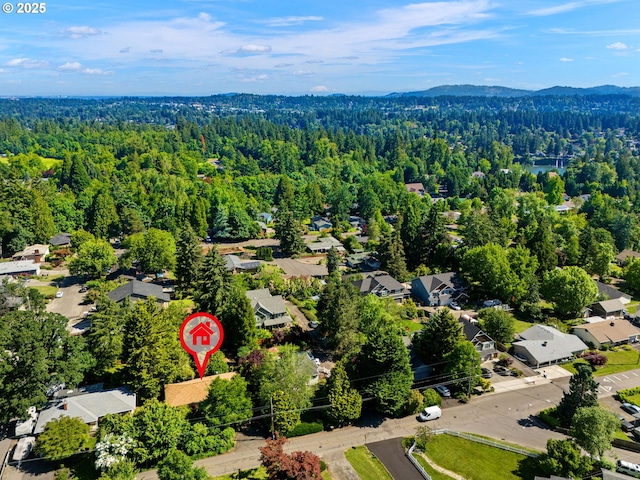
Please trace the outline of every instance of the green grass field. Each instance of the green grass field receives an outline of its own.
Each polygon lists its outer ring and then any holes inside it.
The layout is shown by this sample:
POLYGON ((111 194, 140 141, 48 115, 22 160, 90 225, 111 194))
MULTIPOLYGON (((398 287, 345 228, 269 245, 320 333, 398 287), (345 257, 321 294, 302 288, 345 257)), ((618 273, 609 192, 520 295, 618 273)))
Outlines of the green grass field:
MULTIPOLYGON (((640 368, 640 355, 634 350, 620 349, 616 351, 606 351, 600 352, 608 358, 607 364, 605 366, 597 368, 593 373, 594 376, 603 376, 640 368)), ((581 359, 574 362, 562 366, 572 374, 576 373, 576 369, 574 365, 578 363, 587 363, 581 359)))
POLYGON ((420 464, 425 470, 433 480, 451 480, 452 477, 437 471, 430 466, 421 454, 414 453, 413 456, 420 464))
POLYGON ((54 298, 56 293, 59 289, 55 286, 36 286, 32 287, 27 287, 36 290, 39 292, 47 298, 54 298))
POLYGON ((422 326, 422 324, 416 321, 410 320, 402 320, 401 319, 400 324, 403 329, 409 333, 412 333, 421 330, 422 326))
POLYGON ((374 457, 368 449, 363 446, 358 446, 345 451, 345 456, 346 458, 356 471, 362 480, 393 480, 389 473, 378 459, 374 457))
POLYGON ((458 474, 469 480, 516 480, 520 478, 515 472, 519 469, 519 462, 528 457, 497 448, 481 444, 453 436, 443 434, 434 436, 428 443, 426 449, 426 454, 433 462, 442 467, 458 474), (462 457, 465 461, 460 461, 462 457))

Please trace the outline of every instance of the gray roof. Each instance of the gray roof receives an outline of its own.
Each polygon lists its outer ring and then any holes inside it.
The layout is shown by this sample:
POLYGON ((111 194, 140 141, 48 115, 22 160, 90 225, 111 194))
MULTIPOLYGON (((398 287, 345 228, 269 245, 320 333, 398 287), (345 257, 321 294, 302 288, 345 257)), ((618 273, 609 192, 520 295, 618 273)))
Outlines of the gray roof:
POLYGON ((386 274, 374 275, 368 276, 360 280, 354 282, 354 284, 362 294, 371 293, 377 294, 377 292, 382 290, 393 291, 406 291, 403 285, 390 275, 386 274))
POLYGON ((443 285, 454 288, 461 282, 456 272, 446 272, 445 273, 430 275, 421 276, 412 280, 412 284, 417 283, 421 283, 424 287, 426 291, 430 293, 443 285))
POLYGON ((254 311, 261 308, 273 315, 286 313, 286 307, 282 295, 272 296, 268 288, 263 288, 265 289, 251 290, 246 292, 247 296, 251 301, 254 311))
POLYGON ((13 275, 22 273, 26 273, 39 270, 39 264, 37 264, 32 260, 20 260, 16 261, 0 262, 0 275, 13 275))
POLYGON ((545 325, 535 325, 520 334, 520 337, 524 339, 513 344, 514 346, 526 350, 531 358, 537 363, 542 364, 559 360, 573 357, 574 353, 586 350, 588 347, 576 335, 566 334, 552 327, 545 325))
POLYGON ((261 265, 260 261, 255 260, 243 261, 236 255, 229 254, 224 256, 227 270, 250 270, 257 269, 261 265))
POLYGON ((56 246, 70 244, 71 242, 71 235, 68 233, 58 233, 49 240, 49 244, 56 246))
POLYGON ((553 327, 546 325, 537 324, 520 333, 519 336, 524 340, 552 340, 562 338, 565 334, 561 332, 553 327))
POLYGON ((622 292, 616 288, 610 285, 602 283, 603 282, 595 281, 597 286, 599 294, 606 295, 608 299, 612 300, 613 299, 617 299, 625 297, 630 300, 631 296, 622 292))
POLYGON ((307 246, 311 251, 320 250, 329 250, 332 246, 336 248, 337 251, 341 252, 345 250, 341 242, 332 236, 321 238, 316 239, 318 240, 307 244, 307 246))
POLYGON ((63 416, 74 417, 81 418, 86 424, 96 423, 98 419, 108 414, 122 413, 133 411, 136 406, 136 395, 125 388, 121 387, 116 389, 82 395, 71 397, 53 402, 41 411, 34 432, 36 434, 41 433, 48 422, 63 416))
POLYGON ((143 297, 141 298, 155 297, 158 302, 170 302, 170 295, 163 292, 163 288, 161 286, 147 282, 142 282, 138 280, 133 280, 128 283, 117 288, 107 294, 108 298, 117 303, 122 301, 127 297, 143 297))
POLYGON ((614 298, 616 299, 606 300, 594 303, 593 305, 599 305, 602 310, 606 313, 617 312, 625 309, 625 305, 621 302, 619 298, 614 298))

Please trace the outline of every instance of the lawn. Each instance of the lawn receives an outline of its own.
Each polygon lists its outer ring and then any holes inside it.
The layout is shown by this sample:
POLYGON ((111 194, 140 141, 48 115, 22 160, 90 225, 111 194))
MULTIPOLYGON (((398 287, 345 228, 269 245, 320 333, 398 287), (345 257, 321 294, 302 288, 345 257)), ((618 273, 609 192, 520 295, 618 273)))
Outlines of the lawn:
POLYGON ((443 434, 434 436, 428 443, 426 449, 426 454, 433 462, 442 467, 458 474, 469 480, 516 480, 520 478, 515 472, 519 469, 519 462, 527 457, 501 449, 485 445, 449 435, 443 434), (465 462, 459 461, 464 455, 465 462), (472 456, 467 454, 473 452, 472 456))
POLYGON ((413 456, 420 464, 433 480, 451 480, 452 477, 437 471, 432 468, 427 462, 421 454, 414 453, 413 456))
POLYGON ((421 330, 422 326, 422 324, 416 321, 412 320, 400 320, 400 324, 403 329, 404 330, 409 333, 412 333, 421 330))
POLYGON ((534 323, 521 320, 520 320, 516 318, 515 321, 515 329, 516 333, 520 333, 530 328, 534 325, 534 323))
POLYGON ((58 287, 54 286, 35 286, 33 287, 28 287, 28 288, 36 290, 47 298, 54 298, 58 290, 58 287))
MULTIPOLYGON (((608 360, 605 366, 597 368, 593 373, 594 376, 603 376, 640 368, 639 355, 634 349, 628 350, 621 348, 615 351, 598 351, 606 356, 608 360)), ((575 364, 580 363, 587 363, 581 359, 576 361, 562 366, 572 374, 576 373, 575 364)))
POLYGON ((346 458, 356 471, 362 480, 393 480, 389 473, 379 460, 373 456, 369 450, 363 446, 358 446, 345 451, 345 456, 346 458))
POLYGON ((259 467, 257 468, 248 470, 240 471, 240 476, 236 473, 216 477, 212 480, 235 480, 239 479, 248 480, 267 480, 268 478, 266 471, 264 467, 259 467))

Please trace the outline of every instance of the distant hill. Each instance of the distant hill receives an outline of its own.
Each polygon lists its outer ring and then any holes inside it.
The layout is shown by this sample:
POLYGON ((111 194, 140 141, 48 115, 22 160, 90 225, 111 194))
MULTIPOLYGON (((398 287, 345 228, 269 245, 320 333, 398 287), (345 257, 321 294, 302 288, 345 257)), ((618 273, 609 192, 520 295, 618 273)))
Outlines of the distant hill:
POLYGON ((426 97, 449 96, 468 96, 501 97, 542 96, 567 96, 576 95, 580 96, 593 95, 627 95, 640 97, 640 87, 620 87, 612 85, 605 85, 587 88, 582 88, 562 86, 556 86, 536 91, 532 90, 516 89, 499 86, 481 86, 464 84, 466 85, 446 85, 434 87, 424 91, 404 92, 395 92, 386 96, 395 98, 402 97, 426 97))

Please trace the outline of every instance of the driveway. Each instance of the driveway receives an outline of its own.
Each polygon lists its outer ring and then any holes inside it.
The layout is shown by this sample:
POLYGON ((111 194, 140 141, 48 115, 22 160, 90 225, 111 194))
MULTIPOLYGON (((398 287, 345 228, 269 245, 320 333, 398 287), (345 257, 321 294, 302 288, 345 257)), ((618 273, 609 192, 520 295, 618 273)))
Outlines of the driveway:
POLYGON ((411 462, 405 455, 405 451, 401 443, 402 437, 392 439, 379 442, 365 444, 366 446, 384 465, 394 479, 399 480, 424 480, 422 476, 411 462))
MULTIPOLYGON (((79 319, 82 318, 84 312, 89 310, 90 305, 83 305, 85 297, 85 293, 80 293, 79 291, 82 285, 80 278, 76 276, 66 276, 58 282, 58 290, 63 292, 63 297, 52 299, 46 306, 46 311, 48 312, 61 314, 70 320, 68 328, 79 319)), ((30 280, 27 286, 35 285, 34 280, 30 280)))

